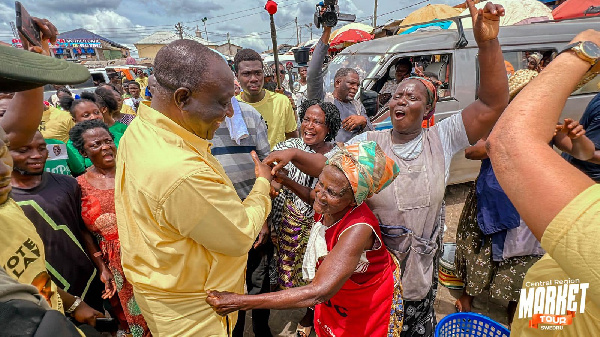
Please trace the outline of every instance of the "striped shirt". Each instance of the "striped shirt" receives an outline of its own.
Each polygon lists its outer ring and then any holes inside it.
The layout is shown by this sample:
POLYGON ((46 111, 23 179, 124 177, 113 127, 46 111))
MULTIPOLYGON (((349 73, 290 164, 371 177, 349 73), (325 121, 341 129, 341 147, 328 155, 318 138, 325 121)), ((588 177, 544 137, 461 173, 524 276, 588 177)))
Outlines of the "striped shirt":
POLYGON ((246 124, 248 130, 249 136, 241 140, 239 146, 231 137, 229 131, 224 121, 215 133, 214 137, 211 141, 213 144, 211 152, 222 165, 227 175, 231 180, 238 195, 243 200, 246 198, 252 189, 256 178, 254 170, 255 166, 250 153, 253 150, 257 152, 259 159, 263 159, 269 154, 270 148, 267 135, 267 128, 263 119, 256 109, 245 103, 239 102, 243 118, 246 124))

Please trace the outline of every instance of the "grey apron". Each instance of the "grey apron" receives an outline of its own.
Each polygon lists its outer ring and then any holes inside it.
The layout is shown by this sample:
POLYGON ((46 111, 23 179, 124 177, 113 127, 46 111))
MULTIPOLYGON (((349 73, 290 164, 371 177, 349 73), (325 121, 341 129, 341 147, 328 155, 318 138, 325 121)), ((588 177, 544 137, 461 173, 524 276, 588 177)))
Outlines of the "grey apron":
POLYGON ((366 201, 368 205, 379 220, 384 242, 389 250, 399 259, 402 270, 403 299, 414 301, 419 301, 426 297, 432 285, 434 265, 433 261, 439 248, 438 238, 442 229, 439 221, 445 189, 445 162, 443 150, 437 128, 424 129, 423 140, 423 149, 421 154, 413 160, 404 160, 397 156, 392 149, 391 130, 372 132, 367 132, 367 140, 376 141, 387 155, 397 163, 401 171, 392 184, 366 201))

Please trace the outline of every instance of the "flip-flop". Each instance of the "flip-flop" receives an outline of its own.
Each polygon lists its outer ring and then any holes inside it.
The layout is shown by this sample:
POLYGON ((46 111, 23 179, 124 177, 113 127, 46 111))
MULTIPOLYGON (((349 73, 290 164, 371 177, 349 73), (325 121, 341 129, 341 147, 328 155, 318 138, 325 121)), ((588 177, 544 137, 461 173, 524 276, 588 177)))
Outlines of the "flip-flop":
POLYGON ((296 337, 309 337, 310 334, 312 330, 312 326, 307 327, 301 326, 303 325, 298 324, 296 333, 296 337))
POLYGON ((454 305, 455 311, 457 313, 458 313, 462 312, 461 307, 462 309, 462 303, 460 308, 458 303, 461 303, 459 302, 461 301, 457 300, 454 305))

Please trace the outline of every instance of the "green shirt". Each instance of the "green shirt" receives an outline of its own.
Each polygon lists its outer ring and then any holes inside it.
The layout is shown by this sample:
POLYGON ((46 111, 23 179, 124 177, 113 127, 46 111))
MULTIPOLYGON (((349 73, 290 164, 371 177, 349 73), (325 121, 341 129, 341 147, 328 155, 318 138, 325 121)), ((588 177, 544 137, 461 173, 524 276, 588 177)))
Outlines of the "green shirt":
POLYGON ((48 152, 48 157, 45 166, 45 171, 58 174, 67 175, 71 175, 71 171, 68 165, 68 153, 66 144, 64 142, 54 139, 45 139, 48 152))
MULTIPOLYGON (((92 164, 89 158, 84 158, 75 147, 70 139, 65 146, 67 146, 68 160, 68 166, 74 176, 78 176, 85 172, 86 168, 92 166, 92 164)), ((113 126, 109 127, 109 130, 114 137, 114 142, 117 149, 121 138, 127 127, 127 125, 119 122, 115 122, 113 126)))

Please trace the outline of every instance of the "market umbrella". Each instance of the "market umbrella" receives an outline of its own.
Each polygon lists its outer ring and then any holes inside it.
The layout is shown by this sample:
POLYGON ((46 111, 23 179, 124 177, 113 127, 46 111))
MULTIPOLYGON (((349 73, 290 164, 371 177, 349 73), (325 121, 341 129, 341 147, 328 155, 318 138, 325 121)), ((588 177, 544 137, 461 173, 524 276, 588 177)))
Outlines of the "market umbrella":
MULTIPOLYGON (((553 10, 552 14, 556 20, 587 16, 583 13, 591 7, 600 7, 600 0, 568 0, 553 10)), ((598 13, 590 13, 589 16, 594 16, 598 15, 598 13)))
MULTIPOLYGON (((508 26, 518 24, 526 24, 539 21, 551 20, 553 19, 552 12, 548 7, 538 0, 495 0, 494 3, 504 6, 505 12, 505 16, 500 18, 500 26, 508 26)), ((466 28, 472 28, 472 21, 470 18, 462 19, 463 27, 466 28)), ((487 2, 487 1, 474 5, 479 9, 483 9, 487 2)), ((470 15, 469 10, 465 9, 460 15, 470 15)), ((456 29, 456 25, 454 22, 449 29, 456 29)))
POLYGON ((363 31, 369 34, 373 32, 374 28, 371 26, 365 24, 359 23, 351 23, 345 25, 338 29, 334 31, 333 31, 330 37, 330 42, 339 34, 352 30, 356 30, 363 31))
POLYGON ((353 44, 370 40, 374 37, 372 35, 364 31, 360 30, 348 30, 344 32, 337 35, 334 39, 330 41, 330 46, 329 51, 338 51, 353 44))
MULTIPOLYGON (((448 5, 442 4, 430 4, 418 9, 411 13, 402 21, 401 25, 403 26, 415 24, 424 23, 434 20, 450 18, 451 17, 457 16, 463 11, 460 9, 454 8, 448 5)), ((399 29, 398 34, 400 34, 411 27, 406 27, 399 29)))

